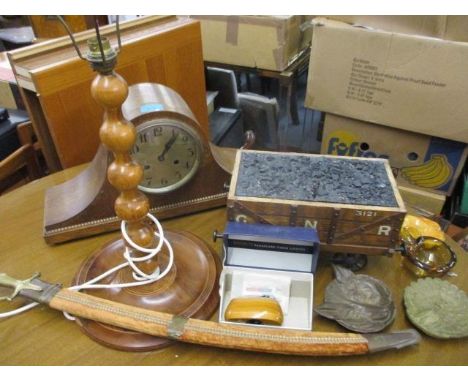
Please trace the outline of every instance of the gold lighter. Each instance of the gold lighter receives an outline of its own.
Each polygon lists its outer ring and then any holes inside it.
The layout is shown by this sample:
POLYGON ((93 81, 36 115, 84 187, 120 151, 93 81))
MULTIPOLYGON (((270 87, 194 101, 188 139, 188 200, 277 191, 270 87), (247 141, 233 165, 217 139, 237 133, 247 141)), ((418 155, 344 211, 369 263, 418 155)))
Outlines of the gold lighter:
POLYGON ((230 301, 225 312, 225 320, 235 322, 240 322, 261 325, 271 325, 280 326, 283 322, 283 312, 278 302, 274 299, 266 297, 241 297, 239 298, 235 298, 230 301))

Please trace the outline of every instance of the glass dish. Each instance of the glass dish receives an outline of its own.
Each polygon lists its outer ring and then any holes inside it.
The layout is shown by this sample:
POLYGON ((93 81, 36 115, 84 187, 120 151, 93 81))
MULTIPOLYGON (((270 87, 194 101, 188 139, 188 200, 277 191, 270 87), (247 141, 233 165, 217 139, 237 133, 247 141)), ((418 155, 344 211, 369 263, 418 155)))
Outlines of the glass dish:
POLYGON ((453 268, 457 260, 455 252, 443 241, 437 238, 426 236, 422 236, 417 239, 414 239, 410 236, 403 237, 403 245, 404 249, 402 253, 404 265, 419 277, 434 276, 441 276, 445 274, 451 269, 453 268))

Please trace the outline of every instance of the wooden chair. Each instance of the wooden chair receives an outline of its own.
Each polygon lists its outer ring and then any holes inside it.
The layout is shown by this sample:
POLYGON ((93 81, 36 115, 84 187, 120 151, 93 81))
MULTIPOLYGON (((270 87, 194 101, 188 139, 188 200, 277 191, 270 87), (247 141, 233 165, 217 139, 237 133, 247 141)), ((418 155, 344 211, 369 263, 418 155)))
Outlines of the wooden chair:
POLYGON ((37 142, 33 142, 33 135, 32 124, 28 121, 17 126, 18 137, 21 144, 20 148, 15 151, 6 158, 0 161, 0 193, 11 188, 15 188, 14 185, 21 181, 25 183, 36 179, 42 177, 44 173, 39 164, 37 153, 40 149, 37 142), (24 172, 25 168, 27 172, 27 179, 25 179, 24 172))

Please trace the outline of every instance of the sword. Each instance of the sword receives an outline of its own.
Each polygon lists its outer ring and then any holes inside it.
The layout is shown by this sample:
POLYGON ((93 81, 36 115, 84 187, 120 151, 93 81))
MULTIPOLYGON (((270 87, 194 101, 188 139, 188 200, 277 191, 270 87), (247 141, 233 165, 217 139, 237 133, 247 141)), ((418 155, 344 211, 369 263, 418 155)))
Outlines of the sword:
POLYGON ((391 333, 379 334, 332 333, 258 327, 251 327, 232 324, 226 324, 189 318, 135 307, 92 296, 84 293, 62 288, 60 284, 51 284, 39 279, 39 273, 26 280, 18 280, 0 272, 0 286, 13 289, 12 295, 0 298, 10 300, 18 295, 39 303, 45 304, 54 309, 87 319, 147 334, 195 344, 249 351, 307 356, 329 356, 366 354, 389 349, 397 349, 418 343, 421 337, 414 329, 391 333))

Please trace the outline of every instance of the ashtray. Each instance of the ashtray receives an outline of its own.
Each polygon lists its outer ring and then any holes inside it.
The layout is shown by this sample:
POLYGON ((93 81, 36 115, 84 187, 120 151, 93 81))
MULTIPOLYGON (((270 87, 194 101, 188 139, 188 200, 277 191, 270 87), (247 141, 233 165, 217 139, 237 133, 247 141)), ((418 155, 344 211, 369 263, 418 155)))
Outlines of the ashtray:
POLYGON ((387 286, 381 281, 370 276, 362 274, 355 274, 351 271, 345 268, 339 266, 333 265, 335 276, 335 280, 329 283, 325 291, 325 298, 323 303, 314 309, 321 316, 334 320, 342 326, 350 330, 361 333, 373 333, 381 331, 392 323, 395 317, 395 306, 393 302, 391 293, 387 286))
POLYGON ((461 290, 454 285, 444 280, 432 278, 425 278, 411 283, 404 291, 404 303, 409 320, 418 328, 428 335, 437 338, 447 339, 448 338, 460 338, 468 336, 468 298, 465 292, 461 290))
POLYGON ((403 264, 419 277, 434 276, 441 276, 445 274, 455 266, 457 260, 455 252, 443 241, 437 238, 426 236, 421 236, 415 240, 403 240, 403 245, 404 249, 402 253, 403 257, 403 264))

